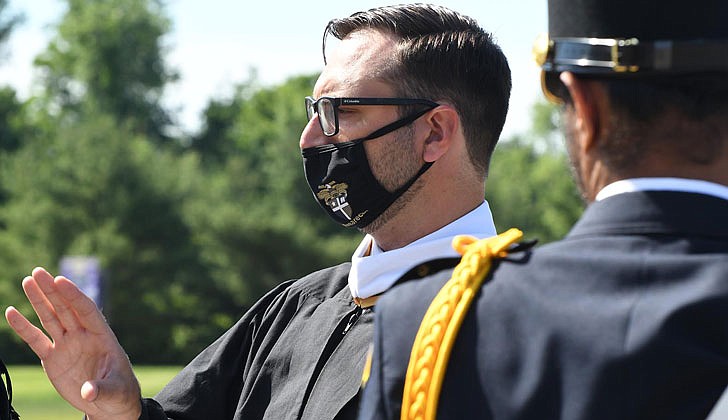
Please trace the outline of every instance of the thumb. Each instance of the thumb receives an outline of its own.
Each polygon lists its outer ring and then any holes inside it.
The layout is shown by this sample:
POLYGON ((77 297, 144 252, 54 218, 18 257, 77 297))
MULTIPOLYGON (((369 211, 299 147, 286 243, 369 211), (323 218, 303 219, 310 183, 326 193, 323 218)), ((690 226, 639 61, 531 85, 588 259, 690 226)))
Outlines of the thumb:
MULTIPOLYGON (((120 418, 138 418, 141 413, 141 395, 137 380, 134 380, 133 384, 126 384, 121 381, 110 380, 106 378, 99 380, 91 380, 84 382, 81 388, 81 397, 85 402, 93 405, 97 415, 103 415, 105 419, 110 415, 120 418)), ((92 418, 91 413, 86 412, 88 418, 92 418)))
POLYGON ((81 390, 81 395, 82 399, 88 402, 94 402, 97 398, 99 394, 99 388, 95 381, 87 381, 82 384, 81 390))
MULTIPOLYGON (((123 403, 126 399, 133 392, 133 388, 125 387, 123 382, 117 380, 113 380, 109 378, 98 380, 91 380, 84 382, 81 388, 81 396, 84 401, 91 403, 114 404, 123 403)), ((139 392, 137 387, 137 392, 139 392)))

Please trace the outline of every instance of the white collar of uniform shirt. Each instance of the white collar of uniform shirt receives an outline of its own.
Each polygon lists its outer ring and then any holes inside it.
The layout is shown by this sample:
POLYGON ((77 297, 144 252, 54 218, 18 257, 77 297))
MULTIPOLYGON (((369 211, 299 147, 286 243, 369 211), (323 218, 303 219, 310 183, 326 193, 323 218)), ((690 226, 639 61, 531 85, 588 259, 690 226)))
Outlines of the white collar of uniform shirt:
POLYGON ((673 191, 705 194, 728 200, 728 187, 715 183, 707 181, 693 179, 661 177, 655 177, 653 178, 635 178, 622 180, 614 182, 604 187, 596 196, 596 201, 600 201, 606 198, 623 193, 641 191, 673 191))
POLYGON ((465 215, 442 228, 403 247, 385 252, 380 249, 372 236, 366 235, 352 256, 352 265, 348 279, 349 286, 353 297, 365 298, 377 295, 387 290, 404 274, 412 268, 423 262, 435 259, 460 256, 452 247, 452 239, 457 235, 469 235, 481 239, 497 235, 488 202, 484 201, 481 205, 465 215), (366 255, 371 246, 370 256, 366 255))

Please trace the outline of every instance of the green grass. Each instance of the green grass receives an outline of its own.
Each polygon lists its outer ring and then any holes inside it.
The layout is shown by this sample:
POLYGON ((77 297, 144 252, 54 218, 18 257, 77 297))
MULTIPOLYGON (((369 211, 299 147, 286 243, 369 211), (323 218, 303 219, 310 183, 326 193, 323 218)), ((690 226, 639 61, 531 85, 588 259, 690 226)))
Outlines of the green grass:
MULTIPOLYGON (((13 389, 13 405, 23 420, 81 420, 83 415, 60 397, 50 383, 41 367, 37 366, 8 366, 12 381, 13 389)), ((168 367, 139 366, 134 368, 142 389, 142 394, 146 397, 155 395, 181 368, 176 366, 168 367)))

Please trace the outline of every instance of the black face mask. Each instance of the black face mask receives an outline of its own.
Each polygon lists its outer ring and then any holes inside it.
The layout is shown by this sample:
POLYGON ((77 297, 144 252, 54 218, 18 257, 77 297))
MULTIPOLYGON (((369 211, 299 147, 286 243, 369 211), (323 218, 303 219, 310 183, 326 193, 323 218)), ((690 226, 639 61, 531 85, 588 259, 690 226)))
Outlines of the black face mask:
POLYGON ((411 123, 430 110, 428 109, 401 119, 378 130, 363 138, 347 142, 329 144, 307 148, 302 150, 305 175, 311 190, 318 203, 334 221, 346 227, 363 228, 376 219, 398 198, 431 166, 433 162, 425 163, 415 175, 402 186, 393 192, 387 191, 376 179, 372 173, 364 148, 364 141, 380 137, 411 123))

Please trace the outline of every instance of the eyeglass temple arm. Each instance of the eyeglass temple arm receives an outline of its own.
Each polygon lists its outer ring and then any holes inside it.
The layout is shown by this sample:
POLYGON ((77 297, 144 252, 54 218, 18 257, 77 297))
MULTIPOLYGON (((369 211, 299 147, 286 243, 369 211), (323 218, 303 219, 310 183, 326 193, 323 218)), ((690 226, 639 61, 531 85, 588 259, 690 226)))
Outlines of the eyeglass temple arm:
POLYGON ((434 108, 434 107, 419 111, 385 126, 362 138, 361 141, 364 141, 380 137, 393 131, 410 124, 420 117, 434 108))

